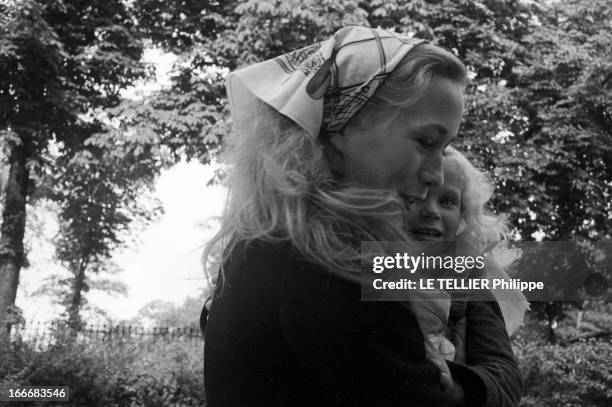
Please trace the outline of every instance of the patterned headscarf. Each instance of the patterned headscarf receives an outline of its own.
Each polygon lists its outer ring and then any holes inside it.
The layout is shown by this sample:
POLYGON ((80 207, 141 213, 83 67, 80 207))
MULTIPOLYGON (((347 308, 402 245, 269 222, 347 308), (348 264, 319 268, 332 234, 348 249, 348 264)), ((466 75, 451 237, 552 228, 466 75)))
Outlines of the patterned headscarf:
POLYGON ((348 122, 367 102, 404 57, 416 46, 427 41, 412 38, 380 29, 353 26, 340 29, 330 39, 263 62, 252 65, 234 72, 228 76, 226 84, 234 122, 239 122, 256 97, 295 122, 315 139, 323 131, 329 135, 339 133, 348 122))

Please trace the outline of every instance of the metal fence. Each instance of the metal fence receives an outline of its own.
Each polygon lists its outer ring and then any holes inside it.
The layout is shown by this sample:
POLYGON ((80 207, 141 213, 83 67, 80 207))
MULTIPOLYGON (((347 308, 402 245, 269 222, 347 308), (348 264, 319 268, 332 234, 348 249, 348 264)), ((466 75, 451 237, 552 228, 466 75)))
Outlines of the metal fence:
POLYGON ((117 324, 85 324, 78 330, 71 329, 63 322, 54 321, 48 322, 39 322, 32 321, 20 324, 16 324, 11 327, 11 338, 12 342, 23 341, 45 347, 69 337, 75 338, 80 341, 95 341, 110 342, 114 344, 129 343, 149 343, 163 340, 180 341, 190 344, 198 345, 203 343, 203 337, 199 328, 195 326, 183 327, 145 327, 137 325, 117 324))

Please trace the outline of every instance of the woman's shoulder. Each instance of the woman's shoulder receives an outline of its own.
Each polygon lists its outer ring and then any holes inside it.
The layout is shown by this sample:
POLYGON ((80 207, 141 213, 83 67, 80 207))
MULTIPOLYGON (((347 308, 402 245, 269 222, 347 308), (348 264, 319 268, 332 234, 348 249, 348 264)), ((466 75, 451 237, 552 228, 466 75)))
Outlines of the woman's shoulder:
POLYGON ((271 241, 258 239, 256 240, 235 242, 227 254, 222 267, 222 275, 226 282, 234 282, 242 281, 248 284, 261 285, 271 281, 276 285, 285 275, 288 271, 304 267, 305 261, 293 244, 288 241, 271 241))
POLYGON ((297 262, 300 256, 290 241, 271 241, 258 239, 247 241, 239 241, 233 244, 229 254, 227 257, 226 265, 233 265, 235 264, 253 266, 263 264, 269 267, 278 264, 290 262, 297 262))
POLYGON ((304 295, 308 297, 330 295, 330 293, 350 291, 352 296, 355 292, 359 293, 357 285, 350 283, 303 253, 290 241, 278 241, 254 240, 247 242, 237 242, 231 250, 223 267, 224 276, 230 284, 240 282, 242 286, 249 286, 248 290, 252 290, 256 287, 268 287, 263 290, 275 292, 290 302, 304 295))

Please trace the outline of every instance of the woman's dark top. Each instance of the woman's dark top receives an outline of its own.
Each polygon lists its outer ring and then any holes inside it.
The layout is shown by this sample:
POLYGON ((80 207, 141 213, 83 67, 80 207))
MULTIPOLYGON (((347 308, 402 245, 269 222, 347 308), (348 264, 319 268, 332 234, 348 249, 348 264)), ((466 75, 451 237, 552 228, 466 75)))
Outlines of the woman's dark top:
MULTIPOLYGON (((289 244, 275 244, 256 242, 246 247, 238 245, 224 266, 225 284, 217 286, 205 333, 205 389, 208 407, 287 406, 451 406, 440 391, 440 370, 425 358, 424 338, 413 313, 407 307, 395 302, 361 302, 359 285, 346 281, 303 259, 289 244)), ((451 373, 463 386, 468 406, 489 406, 502 407, 518 405, 522 390, 521 378, 511 348, 499 307, 495 301, 469 303, 466 312, 468 323, 466 338, 466 365, 449 362, 451 373)))

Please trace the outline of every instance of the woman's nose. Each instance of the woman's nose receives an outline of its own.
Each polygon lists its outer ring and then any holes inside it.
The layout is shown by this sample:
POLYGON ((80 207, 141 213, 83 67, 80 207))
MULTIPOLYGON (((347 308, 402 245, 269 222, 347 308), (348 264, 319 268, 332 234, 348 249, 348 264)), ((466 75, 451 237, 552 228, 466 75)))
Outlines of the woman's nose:
POLYGON ((441 170, 439 171, 428 171, 423 173, 422 179, 424 184, 429 187, 439 187, 443 185, 444 180, 443 176, 443 172, 441 170))
POLYGON ((438 187, 443 185, 444 179, 442 164, 442 156, 441 156, 434 159, 432 159, 421 169, 420 176, 422 182, 428 187, 438 187))

